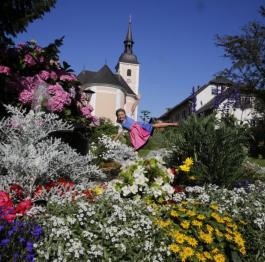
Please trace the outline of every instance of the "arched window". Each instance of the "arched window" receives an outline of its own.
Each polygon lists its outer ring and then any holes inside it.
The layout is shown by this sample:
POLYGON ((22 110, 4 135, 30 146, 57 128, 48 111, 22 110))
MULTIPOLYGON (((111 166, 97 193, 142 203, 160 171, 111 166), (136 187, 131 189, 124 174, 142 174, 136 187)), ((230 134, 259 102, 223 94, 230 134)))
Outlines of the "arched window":
POLYGON ((131 69, 128 69, 127 72, 127 76, 131 76, 131 69))

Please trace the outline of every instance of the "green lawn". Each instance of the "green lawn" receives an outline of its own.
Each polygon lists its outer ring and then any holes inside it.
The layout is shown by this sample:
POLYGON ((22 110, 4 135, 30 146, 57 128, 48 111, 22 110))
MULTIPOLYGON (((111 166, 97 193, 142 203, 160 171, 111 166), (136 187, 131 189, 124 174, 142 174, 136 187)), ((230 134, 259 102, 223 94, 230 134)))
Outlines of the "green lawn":
POLYGON ((250 162, 254 163, 262 167, 265 167, 265 159, 259 159, 250 157, 248 158, 250 162))

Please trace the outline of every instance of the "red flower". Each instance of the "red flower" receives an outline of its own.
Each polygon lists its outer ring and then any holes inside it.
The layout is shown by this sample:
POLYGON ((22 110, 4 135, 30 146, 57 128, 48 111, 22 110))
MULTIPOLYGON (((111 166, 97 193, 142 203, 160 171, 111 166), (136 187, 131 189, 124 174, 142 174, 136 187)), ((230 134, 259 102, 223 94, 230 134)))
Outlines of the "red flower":
POLYGON ((5 220, 9 221, 7 222, 12 222, 13 220, 16 216, 15 209, 14 211, 13 203, 10 198, 8 193, 4 192, 5 191, 0 191, 0 217, 5 220))
POLYGON ((27 200, 25 200, 21 202, 17 205, 15 210, 18 215, 24 215, 32 206, 33 205, 31 200, 29 199, 27 200))
POLYGON ((175 186, 174 189, 174 193, 177 193, 184 192, 184 189, 180 186, 175 186))
POLYGON ((10 198, 8 193, 4 192, 5 191, 0 191, 0 207, 13 207, 13 203, 10 198))
POLYGON ((12 193, 12 190, 15 194, 15 197, 19 199, 22 199, 23 197, 23 188, 19 185, 15 184, 11 184, 10 186, 10 190, 12 193))

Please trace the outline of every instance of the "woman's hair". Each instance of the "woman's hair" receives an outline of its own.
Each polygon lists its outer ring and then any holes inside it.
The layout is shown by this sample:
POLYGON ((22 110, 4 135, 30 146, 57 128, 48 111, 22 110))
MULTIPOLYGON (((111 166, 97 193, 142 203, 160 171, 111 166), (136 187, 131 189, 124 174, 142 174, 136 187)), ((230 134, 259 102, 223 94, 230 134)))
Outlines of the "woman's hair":
POLYGON ((120 108, 121 109, 117 109, 116 112, 116 117, 118 117, 118 113, 120 112, 124 112, 122 113, 126 114, 126 111, 124 109, 120 108))

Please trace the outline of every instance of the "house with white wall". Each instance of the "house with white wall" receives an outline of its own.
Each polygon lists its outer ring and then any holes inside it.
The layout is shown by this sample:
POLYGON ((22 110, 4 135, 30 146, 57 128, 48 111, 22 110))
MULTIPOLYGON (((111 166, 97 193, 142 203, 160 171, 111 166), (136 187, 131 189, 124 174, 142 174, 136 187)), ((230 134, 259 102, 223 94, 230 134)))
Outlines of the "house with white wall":
POLYGON ((210 81, 206 84, 198 88, 192 92, 192 94, 175 106, 167 111, 161 116, 158 118, 164 121, 175 121, 180 122, 186 119, 190 115, 194 113, 200 116, 211 114, 212 112, 216 112, 216 117, 221 118, 222 114, 229 114, 234 116, 238 121, 242 123, 246 123, 250 124, 252 120, 255 113, 254 104, 255 100, 254 96, 247 94, 242 87, 237 87, 234 83, 227 79, 221 76, 218 76, 210 81))

